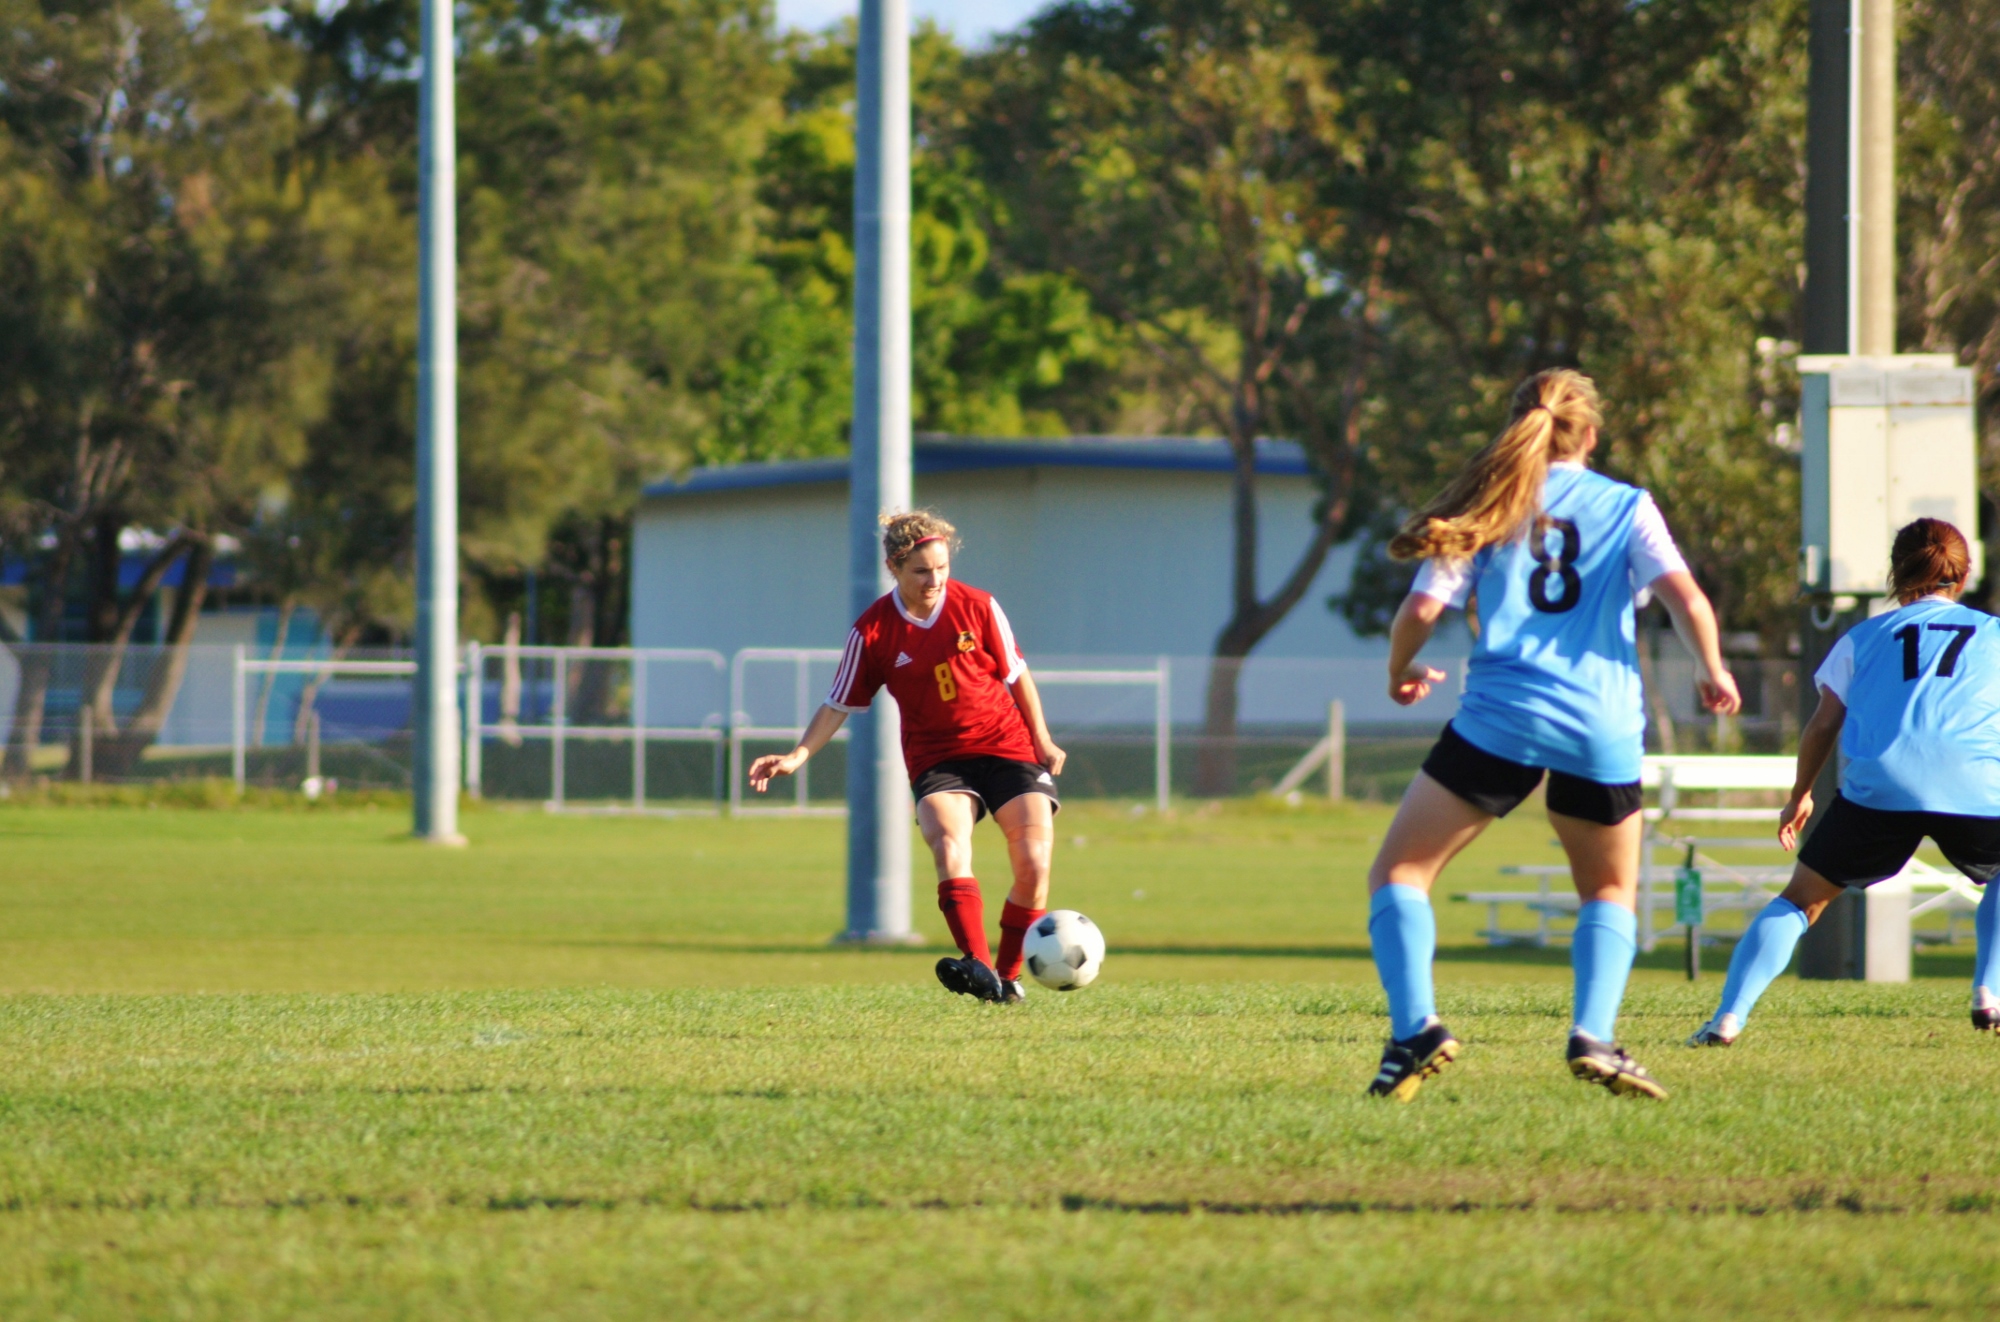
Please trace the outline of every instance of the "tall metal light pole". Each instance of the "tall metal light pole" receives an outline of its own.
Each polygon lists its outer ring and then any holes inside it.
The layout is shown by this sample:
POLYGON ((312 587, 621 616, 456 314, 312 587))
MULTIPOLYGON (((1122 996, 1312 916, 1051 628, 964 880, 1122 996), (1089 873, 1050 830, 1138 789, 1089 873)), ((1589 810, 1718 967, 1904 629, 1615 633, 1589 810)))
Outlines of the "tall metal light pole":
MULTIPOLYGON (((1809 31, 1804 349, 1807 354, 1894 355, 1895 263, 1894 214, 1895 59, 1894 0, 1810 0, 1809 31)), ((1799 975, 1820 979, 1861 978, 1867 965, 1867 926, 1859 893, 1850 893, 1829 907, 1800 944, 1799 975)), ((1842 611, 1823 599, 1801 610, 1800 723, 1809 719, 1819 697, 1811 678, 1839 636, 1868 614, 1865 602, 1842 611)), ((1817 817, 1833 800, 1839 781, 1838 756, 1830 759, 1814 789, 1817 817)))
MULTIPOLYGON (((854 376, 850 516, 851 614, 857 616, 891 586, 880 552, 879 514, 908 508, 911 496, 910 327, 910 134, 908 0, 860 0, 855 206, 854 376)), ((910 803, 896 707, 885 691, 854 721, 848 749, 848 920, 842 941, 898 942, 910 936, 910 803)))
POLYGON ((457 821, 460 765, 457 695, 457 516, 454 35, 452 0, 423 0, 423 65, 420 99, 420 258, 418 358, 416 680, 414 690, 414 834, 433 842, 460 844, 457 821))

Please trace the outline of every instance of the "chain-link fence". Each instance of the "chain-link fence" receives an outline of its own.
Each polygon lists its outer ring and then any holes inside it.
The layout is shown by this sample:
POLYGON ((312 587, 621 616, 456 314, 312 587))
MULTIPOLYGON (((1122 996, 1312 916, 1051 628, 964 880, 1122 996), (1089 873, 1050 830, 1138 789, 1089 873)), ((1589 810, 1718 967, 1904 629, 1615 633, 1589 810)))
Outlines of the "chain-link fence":
POLYGON ((7 774, 123 784, 233 776, 245 784, 297 787, 316 774, 321 783, 366 788, 407 788, 410 762, 410 684, 407 674, 365 675, 342 667, 408 667, 407 657, 393 653, 350 652, 337 659, 300 650, 251 658, 238 646, 196 644, 182 649, 161 645, 12 644, 0 649, 0 706, 7 774))
MULTIPOLYGON (((412 660, 402 651, 258 650, 228 646, 18 644, 0 648, 0 720, 8 773, 123 783, 233 775, 245 785, 323 790, 408 787, 411 761, 412 660)), ((486 648, 470 646, 461 676, 467 790, 484 796, 580 811, 715 812, 730 806, 837 813, 845 798, 845 739, 821 752, 805 775, 760 800, 740 783, 757 754, 788 749, 830 685, 838 653, 754 648, 737 654, 661 649, 486 648)), ((1390 702, 1380 659, 1250 658, 1234 674, 1235 734, 1209 735, 1214 663, 1210 657, 1035 656, 1053 735, 1069 754, 1064 795, 1157 801, 1163 790, 1176 796, 1244 795, 1276 787, 1326 735, 1329 703, 1345 705, 1345 791, 1351 798, 1396 799, 1456 705, 1464 659, 1433 659, 1450 676, 1421 707, 1402 709, 1390 702)), ((1733 661, 1746 706, 1741 716, 1720 720, 1699 711, 1692 662, 1671 640, 1646 660, 1649 752, 1784 752, 1796 745, 1799 676, 1791 661, 1733 661)), ((1308 792, 1323 784, 1317 773, 1300 786, 1308 792)))

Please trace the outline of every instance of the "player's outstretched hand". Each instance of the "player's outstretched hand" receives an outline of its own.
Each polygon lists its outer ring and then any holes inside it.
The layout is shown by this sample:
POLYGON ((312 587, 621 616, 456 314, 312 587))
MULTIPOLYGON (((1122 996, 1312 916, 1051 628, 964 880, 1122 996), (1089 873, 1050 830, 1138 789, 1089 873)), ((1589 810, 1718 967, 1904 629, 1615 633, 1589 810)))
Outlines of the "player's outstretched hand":
POLYGON ((1814 804, 1812 794, 1808 791, 1789 800, 1781 811, 1778 838, 1782 848, 1790 852, 1797 846, 1800 832, 1812 814, 1814 804))
POLYGON ((1037 760, 1047 769, 1051 776, 1059 777, 1066 761, 1066 752, 1049 739, 1044 737, 1036 740, 1037 760))
POLYGON ((1730 715, 1741 710, 1741 699, 1734 676, 1728 670, 1724 669, 1697 677, 1697 689, 1703 707, 1712 714, 1730 715))
POLYGON ((1428 697, 1434 684, 1440 683, 1447 679, 1446 673, 1424 664, 1413 662, 1397 677, 1393 678, 1389 688, 1389 695, 1397 704, 1406 706, 1414 704, 1428 697))
POLYGON ((759 757, 753 763, 748 773, 749 783, 759 793, 765 792, 773 778, 792 774, 803 761, 794 754, 777 755, 771 754, 759 757))

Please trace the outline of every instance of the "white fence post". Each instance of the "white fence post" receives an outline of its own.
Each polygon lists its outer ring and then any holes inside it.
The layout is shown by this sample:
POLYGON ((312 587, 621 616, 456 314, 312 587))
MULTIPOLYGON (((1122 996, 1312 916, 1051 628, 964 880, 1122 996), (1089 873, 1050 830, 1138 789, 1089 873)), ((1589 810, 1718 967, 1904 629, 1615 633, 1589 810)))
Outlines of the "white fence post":
POLYGON ((239 794, 246 789, 247 767, 245 723, 246 646, 238 643, 232 650, 232 774, 235 786, 239 794))
POLYGON ((1329 801, 1337 803, 1344 799, 1345 729, 1345 707, 1343 699, 1333 699, 1329 705, 1328 735, 1327 790, 1329 801))
POLYGON ((1157 660, 1157 679, 1155 705, 1156 732, 1155 743, 1156 809, 1164 814, 1169 806, 1171 787, 1171 734, 1170 657, 1162 655, 1157 660))
POLYGON ((560 651, 554 656, 551 737, 552 760, 551 765, 551 807, 558 812, 563 808, 565 797, 566 730, 567 710, 567 653, 560 651))
POLYGON ((647 722, 646 717, 646 660, 643 654, 635 652, 630 660, 632 735, 632 766, 633 794, 632 805, 635 811, 641 811, 645 808, 646 787, 645 783, 647 722))
POLYGON ((483 743, 483 653, 479 641, 473 640, 466 645, 465 654, 466 678, 464 688, 465 719, 464 723, 465 741, 463 760, 465 789, 470 797, 481 797, 483 769, 482 763, 483 743))

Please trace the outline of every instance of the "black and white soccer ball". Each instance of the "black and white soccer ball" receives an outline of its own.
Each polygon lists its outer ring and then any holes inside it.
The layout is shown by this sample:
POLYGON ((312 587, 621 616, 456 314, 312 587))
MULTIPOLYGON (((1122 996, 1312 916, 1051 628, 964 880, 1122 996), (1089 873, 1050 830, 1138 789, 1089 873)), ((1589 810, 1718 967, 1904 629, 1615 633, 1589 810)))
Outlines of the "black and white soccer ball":
POLYGON ((1027 970, 1042 985, 1060 991, 1076 990, 1089 985, 1099 974, 1105 954, 1105 941, 1100 928, 1087 917, 1073 910, 1055 910, 1047 913, 1032 926, 1024 943, 1027 970))

